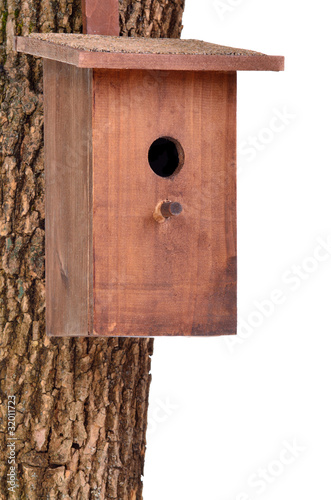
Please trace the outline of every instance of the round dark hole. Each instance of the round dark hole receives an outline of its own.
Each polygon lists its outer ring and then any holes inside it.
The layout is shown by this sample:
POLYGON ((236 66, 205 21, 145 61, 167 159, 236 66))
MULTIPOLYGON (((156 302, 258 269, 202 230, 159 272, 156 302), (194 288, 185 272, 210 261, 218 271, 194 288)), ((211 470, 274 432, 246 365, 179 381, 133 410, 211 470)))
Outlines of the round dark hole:
POLYGON ((170 177, 183 165, 183 151, 179 143, 173 139, 165 137, 161 137, 153 142, 149 150, 148 159, 151 168, 157 176, 166 177, 170 177))

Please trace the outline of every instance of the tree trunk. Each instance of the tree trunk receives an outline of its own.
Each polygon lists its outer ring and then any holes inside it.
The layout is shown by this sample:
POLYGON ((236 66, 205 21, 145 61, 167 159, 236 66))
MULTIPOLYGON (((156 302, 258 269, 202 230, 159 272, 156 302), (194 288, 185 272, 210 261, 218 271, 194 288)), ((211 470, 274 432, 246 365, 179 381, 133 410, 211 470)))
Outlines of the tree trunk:
MULTIPOLYGON (((41 60, 13 52, 13 34, 25 35, 31 32, 81 32, 81 0, 27 0, 21 3, 14 0, 0 0, 0 126, 1 201, 0 222, 0 437, 1 455, 0 478, 0 498, 37 499, 107 499, 138 500, 142 498, 142 482, 150 373, 150 358, 154 343, 147 339, 103 339, 76 338, 50 339, 45 336, 44 306, 44 208, 42 66, 41 60), (9 490, 10 468, 8 461, 14 455, 15 461, 14 494, 9 490), (17 427, 12 435, 14 420, 17 427)), ((137 1, 119 0, 121 34, 131 36, 180 37, 184 0, 145 0, 137 1)))

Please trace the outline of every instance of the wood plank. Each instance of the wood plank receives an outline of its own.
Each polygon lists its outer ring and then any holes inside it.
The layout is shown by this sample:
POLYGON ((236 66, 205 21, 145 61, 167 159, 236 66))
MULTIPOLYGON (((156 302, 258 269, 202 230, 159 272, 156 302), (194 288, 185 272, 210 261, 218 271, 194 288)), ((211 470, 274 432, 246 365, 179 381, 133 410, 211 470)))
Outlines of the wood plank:
POLYGON ((72 64, 79 67, 89 68, 166 70, 189 71, 234 71, 243 70, 280 71, 284 69, 284 58, 280 56, 271 56, 247 50, 221 46, 193 40, 137 39, 127 39, 119 37, 100 37, 85 35, 42 34, 26 37, 16 37, 16 44, 17 51, 72 64))
POLYGON ((18 52, 26 53, 34 56, 69 64, 79 67, 80 64, 79 59, 80 54, 78 50, 73 49, 69 49, 65 46, 57 45, 49 43, 45 46, 40 44, 38 40, 33 38, 23 37, 15 37, 15 49, 18 52))
POLYGON ((92 281, 91 228, 92 224, 91 213, 91 115, 91 70, 79 69, 69 65, 54 61, 44 60, 45 138, 46 215, 46 328, 49 335, 67 336, 72 335, 87 335, 92 329, 92 281))
POLYGON ((158 70, 191 71, 284 71, 284 58, 281 56, 231 56, 213 55, 207 56, 193 55, 131 54, 80 53, 78 66, 84 68, 107 69, 135 69, 158 70))
POLYGON ((83 31, 87 34, 93 34, 119 36, 119 17, 118 0, 82 0, 83 20, 83 31))
POLYGON ((235 334, 236 330, 236 73, 159 72, 95 70, 93 88, 94 101, 93 118, 93 200, 94 306, 94 334, 114 336, 201 335, 235 334), (173 137, 182 145, 185 156, 184 165, 178 174, 168 178, 159 177, 151 169, 148 162, 149 146, 159 137, 173 137), (153 213, 156 206, 162 200, 178 201, 183 207, 182 213, 161 224, 154 220, 153 213))

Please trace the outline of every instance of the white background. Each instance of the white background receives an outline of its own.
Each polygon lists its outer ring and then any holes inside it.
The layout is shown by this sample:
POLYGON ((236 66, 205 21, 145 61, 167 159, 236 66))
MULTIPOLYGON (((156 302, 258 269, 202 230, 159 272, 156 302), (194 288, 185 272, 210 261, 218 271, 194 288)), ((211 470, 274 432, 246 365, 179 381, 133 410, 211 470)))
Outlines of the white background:
POLYGON ((282 0, 186 0, 183 38, 195 38, 230 46, 245 48, 286 57, 286 73, 242 72, 238 75, 238 213, 239 317, 243 325, 237 340, 222 338, 201 339, 171 338, 156 339, 152 368, 147 457, 144 482, 144 500, 255 500, 331 499, 331 402, 330 394, 331 372, 331 251, 322 250, 319 242, 331 239, 330 100, 330 13, 328 1, 282 0), (248 141, 257 139, 257 145, 248 151, 248 141), (278 299, 275 305, 270 304, 270 297, 278 299))

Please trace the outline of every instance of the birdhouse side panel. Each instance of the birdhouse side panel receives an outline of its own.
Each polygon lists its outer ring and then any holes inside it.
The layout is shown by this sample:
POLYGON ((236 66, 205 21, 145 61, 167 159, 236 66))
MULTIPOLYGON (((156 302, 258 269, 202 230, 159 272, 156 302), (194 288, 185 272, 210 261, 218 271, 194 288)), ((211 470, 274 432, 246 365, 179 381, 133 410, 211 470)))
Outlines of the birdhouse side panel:
POLYGON ((91 159, 92 145, 91 136, 92 117, 91 70, 77 68, 71 65, 44 59, 45 142, 46 220, 45 224, 46 240, 46 327, 48 335, 65 336, 88 335, 91 330, 92 306, 91 298, 92 288, 92 264, 91 228, 92 222, 91 199, 92 190, 91 179, 91 159))

